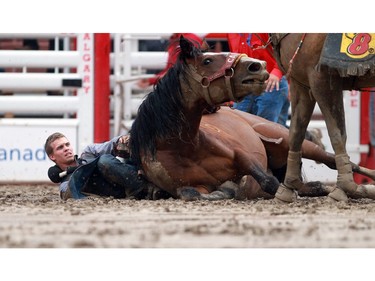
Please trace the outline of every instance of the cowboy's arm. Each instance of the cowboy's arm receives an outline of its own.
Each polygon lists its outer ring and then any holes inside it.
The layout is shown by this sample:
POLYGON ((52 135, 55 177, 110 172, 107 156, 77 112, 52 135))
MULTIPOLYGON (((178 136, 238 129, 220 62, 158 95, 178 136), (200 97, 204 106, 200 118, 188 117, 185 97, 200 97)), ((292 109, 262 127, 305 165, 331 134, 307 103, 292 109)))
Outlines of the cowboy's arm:
POLYGON ((81 158, 86 160, 88 161, 93 160, 99 156, 105 154, 112 154, 113 150, 113 143, 117 143, 118 139, 119 141, 120 136, 117 136, 106 142, 100 143, 95 143, 87 146, 83 151, 81 155, 81 158))

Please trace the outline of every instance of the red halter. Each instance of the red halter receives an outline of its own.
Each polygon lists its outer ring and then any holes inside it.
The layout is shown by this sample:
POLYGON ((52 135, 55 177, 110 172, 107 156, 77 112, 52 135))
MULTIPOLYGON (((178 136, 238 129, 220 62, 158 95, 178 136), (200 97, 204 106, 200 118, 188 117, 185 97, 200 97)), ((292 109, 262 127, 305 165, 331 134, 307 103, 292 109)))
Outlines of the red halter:
POLYGON ((190 74, 193 78, 195 80, 200 83, 205 90, 204 91, 203 95, 208 104, 215 105, 212 101, 209 91, 209 87, 212 81, 224 76, 226 85, 228 90, 228 96, 231 101, 235 101, 236 100, 233 94, 233 87, 231 81, 232 76, 233 77, 234 73, 234 69, 241 57, 246 57, 246 54, 228 53, 226 57, 225 64, 216 72, 209 77, 198 74, 196 70, 193 66, 189 65, 190 69, 190 74))

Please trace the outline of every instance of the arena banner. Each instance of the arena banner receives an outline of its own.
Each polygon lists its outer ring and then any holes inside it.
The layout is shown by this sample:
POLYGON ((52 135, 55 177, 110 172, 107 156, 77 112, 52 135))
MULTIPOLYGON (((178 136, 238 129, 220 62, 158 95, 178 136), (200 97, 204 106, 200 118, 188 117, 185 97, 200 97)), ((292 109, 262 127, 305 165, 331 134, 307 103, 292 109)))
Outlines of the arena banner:
POLYGON ((47 137, 51 134, 57 131, 63 132, 70 141, 75 151, 77 152, 77 130, 75 126, 62 126, 58 127, 51 123, 50 125, 42 124, 34 124, 31 126, 26 126, 19 124, 0 125, 0 183, 39 182, 49 182, 47 174, 48 168, 54 164, 47 156, 44 150, 44 144, 47 137))
MULTIPOLYGON (((77 50, 66 54, 75 54, 70 57, 76 67, 65 73, 50 73, 49 76, 58 75, 68 75, 76 74, 77 79, 61 79, 61 87, 56 90, 65 91, 70 91, 63 96, 45 95, 34 95, 32 86, 26 93, 13 91, 14 95, 4 97, 9 99, 16 97, 19 103, 13 107, 9 107, 6 112, 27 113, 29 108, 32 117, 0 118, 0 183, 39 182, 50 182, 47 175, 48 168, 54 164, 47 156, 44 151, 44 144, 47 137, 54 132, 60 132, 67 136, 73 146, 75 153, 79 154, 86 145, 93 143, 94 127, 94 34, 90 33, 75 34, 77 42, 77 50), (55 114, 69 112, 69 116, 59 118, 49 118, 46 114, 46 104, 62 103, 55 108, 60 111, 55 114), (31 104, 27 101, 31 98, 40 102, 31 104)), ((38 89, 52 90, 42 82, 37 85, 38 89)), ((25 72, 24 75, 39 75, 45 73, 31 73, 25 72)), ((12 87, 16 87, 21 81, 15 81, 12 87)), ((65 50, 56 52, 63 57, 65 50)), ((0 73, 0 75, 13 75, 13 73, 0 73)), ((56 62, 51 60, 51 67, 55 66, 56 62)), ((23 67, 21 61, 19 67, 23 67)), ((16 52, 27 52, 20 50, 16 52)))

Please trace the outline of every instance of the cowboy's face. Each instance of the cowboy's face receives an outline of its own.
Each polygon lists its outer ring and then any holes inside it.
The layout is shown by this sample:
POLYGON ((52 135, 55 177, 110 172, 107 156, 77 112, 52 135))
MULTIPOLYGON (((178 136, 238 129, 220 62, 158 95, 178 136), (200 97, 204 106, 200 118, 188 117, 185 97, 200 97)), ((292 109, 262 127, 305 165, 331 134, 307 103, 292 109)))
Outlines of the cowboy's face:
POLYGON ((58 139, 57 139, 51 143, 51 148, 52 146, 53 151, 49 156, 49 158, 53 161, 59 166, 63 166, 72 164, 75 161, 74 156, 73 148, 72 148, 70 143, 67 138, 63 137, 58 139))

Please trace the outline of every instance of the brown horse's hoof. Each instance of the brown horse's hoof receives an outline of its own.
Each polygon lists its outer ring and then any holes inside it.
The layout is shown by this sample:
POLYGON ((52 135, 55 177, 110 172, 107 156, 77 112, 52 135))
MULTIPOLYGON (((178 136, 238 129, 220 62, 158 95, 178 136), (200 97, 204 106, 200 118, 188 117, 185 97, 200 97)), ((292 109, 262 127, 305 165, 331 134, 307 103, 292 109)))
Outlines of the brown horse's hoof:
POLYGON ((279 202, 286 203, 291 203, 296 201, 297 199, 297 195, 296 191, 288 188, 285 185, 281 184, 280 184, 278 189, 275 195, 275 200, 279 202))
POLYGON ((335 188, 333 191, 328 194, 328 196, 329 198, 334 200, 335 201, 339 201, 346 202, 348 201, 348 197, 345 192, 341 189, 339 188, 335 188))
POLYGON ((184 201, 193 201, 200 200, 201 198, 201 193, 192 187, 184 187, 179 189, 178 188, 177 192, 179 199, 183 200, 184 201))

